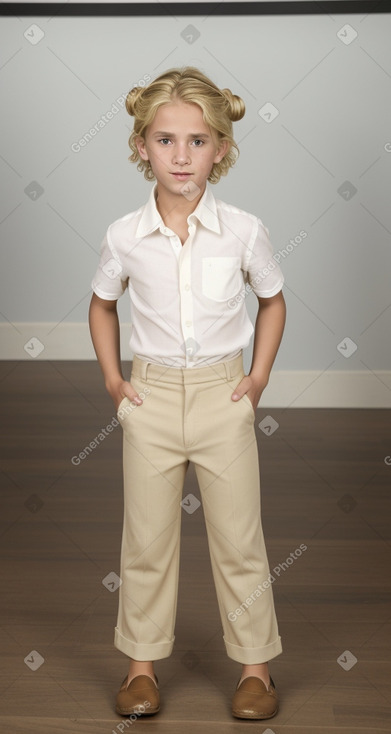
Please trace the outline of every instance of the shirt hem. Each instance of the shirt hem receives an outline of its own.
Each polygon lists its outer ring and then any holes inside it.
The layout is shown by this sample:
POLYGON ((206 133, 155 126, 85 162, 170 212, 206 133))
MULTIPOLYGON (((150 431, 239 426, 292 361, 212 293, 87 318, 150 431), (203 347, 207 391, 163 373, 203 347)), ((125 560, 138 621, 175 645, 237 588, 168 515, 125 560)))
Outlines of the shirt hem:
POLYGON ((137 357, 139 360, 148 362, 155 365, 162 367, 169 367, 175 369, 191 369, 205 367, 217 364, 226 362, 235 359, 242 354, 243 350, 241 347, 235 353, 231 353, 227 355, 222 357, 220 356, 213 361, 207 360, 203 360, 190 365, 182 365, 174 364, 163 361, 158 362, 153 358, 142 355, 135 353, 132 355, 137 357))
POLYGON ((93 285, 92 284, 92 289, 95 294, 99 297, 105 300, 118 300, 120 296, 116 295, 110 295, 103 291, 99 288, 93 285))
POLYGON ((273 289, 259 293, 251 286, 253 291, 254 292, 256 296, 263 298, 268 298, 272 297, 281 291, 285 281, 283 280, 282 279, 281 283, 274 287, 273 289))

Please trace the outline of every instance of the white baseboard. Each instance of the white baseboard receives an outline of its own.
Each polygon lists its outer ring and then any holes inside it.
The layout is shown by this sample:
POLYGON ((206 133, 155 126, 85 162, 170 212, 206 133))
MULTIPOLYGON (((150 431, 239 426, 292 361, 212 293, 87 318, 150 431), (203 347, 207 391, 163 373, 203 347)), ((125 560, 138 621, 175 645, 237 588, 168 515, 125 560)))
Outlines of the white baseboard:
MULTIPOLYGON (((391 408, 391 371, 383 370, 374 371, 330 370, 325 372, 313 370, 273 370, 269 383, 262 396, 260 406, 282 408, 292 407, 299 408, 391 408)), ((97 360, 92 344, 88 324, 84 323, 27 323, 0 323, 0 360, 97 360)), ((130 325, 124 322, 121 326, 121 356, 124 361, 132 358, 128 343, 130 325)))

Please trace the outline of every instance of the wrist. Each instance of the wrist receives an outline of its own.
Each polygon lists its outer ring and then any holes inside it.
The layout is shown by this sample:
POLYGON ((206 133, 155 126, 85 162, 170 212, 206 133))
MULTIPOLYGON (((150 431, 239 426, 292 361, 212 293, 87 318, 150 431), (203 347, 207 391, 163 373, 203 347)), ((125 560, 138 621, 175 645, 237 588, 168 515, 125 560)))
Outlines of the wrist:
POLYGON ((124 381, 123 375, 119 374, 117 375, 111 375, 105 379, 105 385, 107 392, 111 395, 117 392, 120 386, 124 381))
POLYGON ((269 379, 269 375, 266 375, 262 372, 254 370, 249 371, 249 376, 258 389, 260 389, 264 390, 268 383, 269 379))

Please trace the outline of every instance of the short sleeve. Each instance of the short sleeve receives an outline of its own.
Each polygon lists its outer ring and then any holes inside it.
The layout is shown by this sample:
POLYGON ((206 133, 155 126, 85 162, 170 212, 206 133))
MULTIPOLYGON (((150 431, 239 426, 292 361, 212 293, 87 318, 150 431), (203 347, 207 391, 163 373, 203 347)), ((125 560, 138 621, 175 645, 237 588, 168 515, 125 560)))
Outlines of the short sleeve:
POLYGON ((101 244, 99 264, 91 284, 93 292, 102 299, 111 300, 117 300, 123 293, 127 286, 128 279, 126 275, 123 271, 121 260, 111 240, 109 227, 101 244))
POLYGON ((278 263, 273 256, 273 249, 269 237, 269 231, 263 224, 259 218, 256 218, 249 245, 249 256, 247 262, 248 281, 257 296, 267 298, 276 295, 282 288, 284 281, 284 277, 278 263))

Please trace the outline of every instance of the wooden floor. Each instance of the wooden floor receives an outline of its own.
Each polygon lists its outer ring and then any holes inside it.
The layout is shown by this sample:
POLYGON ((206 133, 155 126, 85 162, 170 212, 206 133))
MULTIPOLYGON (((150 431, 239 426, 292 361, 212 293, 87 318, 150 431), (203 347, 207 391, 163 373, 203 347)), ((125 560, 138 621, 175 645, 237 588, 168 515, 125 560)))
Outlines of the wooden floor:
MULTIPOLYGON (((171 657, 155 663, 163 702, 159 715, 132 723, 133 730, 170 734, 257 732, 261 734, 373 734, 391 731, 391 621, 390 566, 391 468, 383 459, 391 453, 390 411, 383 410, 269 409, 259 408, 256 423, 261 463, 263 526, 272 570, 304 542, 308 549, 274 581, 273 589, 284 653, 271 662, 270 669, 281 698, 279 715, 266 722, 237 721, 231 717, 230 704, 241 666, 226 656, 208 554, 202 508, 191 514, 183 511, 181 565, 175 648, 171 657), (257 426, 269 413, 280 427, 268 437, 257 426)), ((127 659, 113 644, 118 597, 101 582, 111 572, 118 573, 122 522, 122 429, 116 428, 78 466, 70 461, 111 422, 115 412, 106 392, 97 362, 0 362, 2 505, 0 528, 1 578, 1 626, 0 731, 15 734, 91 734, 130 731, 130 721, 114 713, 114 699, 127 668, 127 659)), ((194 469, 190 464, 183 493, 199 495, 194 469)), ((123 374, 129 377, 130 363, 123 374)))

